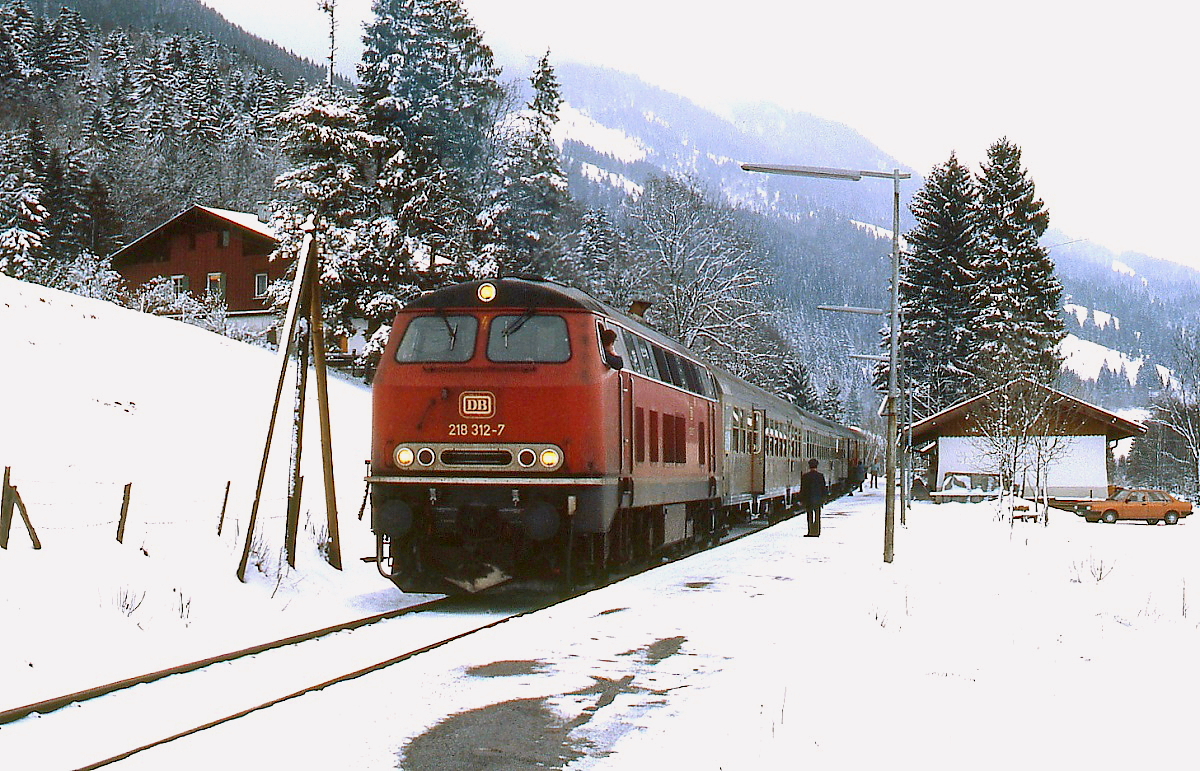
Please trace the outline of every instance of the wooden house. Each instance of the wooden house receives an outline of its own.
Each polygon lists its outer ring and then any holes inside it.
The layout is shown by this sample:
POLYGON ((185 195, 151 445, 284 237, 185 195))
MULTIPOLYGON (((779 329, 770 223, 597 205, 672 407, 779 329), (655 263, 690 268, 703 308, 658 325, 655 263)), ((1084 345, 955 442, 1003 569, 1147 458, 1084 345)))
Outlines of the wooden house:
POLYGON ((158 276, 171 277, 178 292, 189 291, 200 299, 212 293, 225 300, 229 319, 252 329, 264 328, 272 323, 267 289, 272 282, 284 276, 290 261, 268 259, 278 242, 270 227, 251 214, 204 206, 194 205, 112 254, 112 265, 131 285, 139 285, 158 276))
POLYGON ((1027 379, 1019 379, 950 407, 911 425, 911 446, 928 459, 928 472, 924 481, 933 495, 974 495, 993 491, 998 469, 996 438, 1021 432, 1025 439, 1010 443, 1014 455, 1018 453, 1015 487, 1033 495, 1035 454, 1043 454, 1048 495, 1056 498, 1105 498, 1109 487, 1108 460, 1117 441, 1146 433, 1146 426, 1027 379), (1020 426, 1005 431, 1004 426, 1020 426))

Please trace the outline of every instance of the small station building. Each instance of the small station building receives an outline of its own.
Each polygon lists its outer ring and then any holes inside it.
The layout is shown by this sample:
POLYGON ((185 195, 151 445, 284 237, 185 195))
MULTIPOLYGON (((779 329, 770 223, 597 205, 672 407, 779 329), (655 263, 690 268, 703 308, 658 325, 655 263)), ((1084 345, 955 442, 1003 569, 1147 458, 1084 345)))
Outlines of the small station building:
POLYGON ((1036 414, 1037 419, 1026 419, 1026 434, 1036 440, 1023 442, 1025 456, 1018 461, 1016 487, 1032 495, 1035 485, 1032 454, 1040 447, 1049 459, 1045 464, 1048 496, 1060 498, 1107 498, 1110 481, 1108 471, 1113 449, 1118 441, 1145 434, 1146 426, 1028 379, 1019 379, 954 405, 911 425, 912 449, 926 458, 929 467, 922 480, 935 499, 941 496, 972 499, 996 493, 998 476, 993 437, 1000 431, 1003 404, 1028 416, 1036 414))

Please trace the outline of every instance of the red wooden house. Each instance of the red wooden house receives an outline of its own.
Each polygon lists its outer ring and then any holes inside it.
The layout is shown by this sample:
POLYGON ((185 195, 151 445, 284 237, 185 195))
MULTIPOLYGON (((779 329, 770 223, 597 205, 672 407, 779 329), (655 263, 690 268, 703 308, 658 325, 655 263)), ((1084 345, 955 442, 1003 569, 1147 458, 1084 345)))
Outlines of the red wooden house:
POLYGON ((224 299, 230 319, 242 321, 248 327, 266 326, 271 321, 267 287, 285 274, 290 261, 268 259, 278 242, 270 227, 251 214, 198 205, 194 205, 112 254, 112 265, 131 285, 140 285, 157 276, 170 276, 174 281, 177 291, 189 291, 200 298, 212 293, 224 299))

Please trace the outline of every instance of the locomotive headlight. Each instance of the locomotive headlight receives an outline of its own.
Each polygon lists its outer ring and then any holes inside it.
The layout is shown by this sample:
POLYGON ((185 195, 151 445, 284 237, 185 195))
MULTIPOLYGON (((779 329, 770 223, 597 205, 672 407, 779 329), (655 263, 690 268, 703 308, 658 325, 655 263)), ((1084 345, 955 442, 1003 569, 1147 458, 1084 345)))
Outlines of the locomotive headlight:
POLYGON ((429 466, 433 464, 436 456, 434 450, 428 447, 424 447, 417 451, 416 456, 416 461, 423 466, 429 466))
POLYGON ((537 459, 537 455, 532 449, 524 448, 517 455, 518 464, 526 469, 534 465, 537 459))
POLYGON ((398 447, 395 452, 395 459, 398 466, 403 467, 407 467, 412 465, 415 459, 414 452, 411 448, 405 447, 398 447))
POLYGON ((490 302, 495 299, 497 292, 496 286, 489 282, 485 282, 478 287, 477 292, 477 296, 480 301, 485 303, 490 302))
POLYGON ((556 466, 560 463, 561 459, 560 453, 555 448, 547 448, 542 451, 540 455, 540 463, 547 468, 556 466))

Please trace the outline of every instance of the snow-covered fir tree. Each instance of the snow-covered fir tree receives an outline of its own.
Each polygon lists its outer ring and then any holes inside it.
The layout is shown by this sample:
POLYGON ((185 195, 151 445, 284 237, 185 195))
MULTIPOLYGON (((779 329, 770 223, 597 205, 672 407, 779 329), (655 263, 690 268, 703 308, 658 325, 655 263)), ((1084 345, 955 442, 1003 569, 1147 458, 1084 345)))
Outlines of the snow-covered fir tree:
POLYGON ((1057 348, 1065 333, 1060 310, 1062 290, 1048 251, 1037 242, 1048 226, 1049 216, 1043 202, 1037 198, 1032 180, 1022 165, 1020 148, 1003 137, 990 147, 979 178, 975 214, 979 248, 973 270, 975 278, 970 311, 974 321, 972 354, 967 369, 991 384, 1005 383, 1017 376, 1027 376, 1042 384, 1052 384, 1062 363, 1057 348))
POLYGON ((818 400, 817 413, 831 420, 841 422, 844 417, 844 407, 842 399, 842 388, 836 380, 829 380, 825 390, 818 400))
POLYGON ((807 368, 799 358, 792 356, 787 359, 783 372, 783 381, 780 395, 801 409, 817 412, 819 405, 819 400, 807 368))
POLYGON ((481 268, 476 262, 483 231, 480 215, 493 172, 494 132, 505 94, 498 82, 499 68, 459 0, 374 0, 374 19, 366 27, 365 48, 359 70, 362 107, 370 130, 387 140, 377 153, 378 191, 382 205, 368 233, 375 258, 398 261, 426 288, 471 276, 481 268))
POLYGON ((602 209, 588 209, 580 215, 574 232, 568 234, 568 245, 561 261, 565 280, 615 307, 627 308, 633 298, 629 294, 635 289, 629 286, 623 266, 626 250, 623 235, 607 212, 602 209))
POLYGON ((566 177, 561 167, 558 147, 551 135, 562 101, 559 85, 547 52, 538 62, 531 79, 533 97, 519 117, 501 159, 497 184, 484 219, 492 230, 489 244, 499 273, 528 273, 554 279, 563 279, 561 259, 564 247, 565 215, 571 202, 566 177))
POLYGON ((48 151, 40 159, 40 133, 34 121, 26 133, 12 136, 0 146, 0 273, 16 278, 42 283, 52 276, 51 262, 46 253, 45 244, 47 239, 44 179, 38 172, 39 166, 43 171, 48 159, 48 151))
MULTIPOLYGON (((330 335, 354 336, 354 319, 366 319, 369 323, 368 335, 388 319, 384 315, 367 317, 366 308, 379 305, 375 294, 382 292, 398 294, 397 304, 417 292, 404 293, 404 274, 385 275, 378 265, 364 265, 365 254, 359 247, 360 232, 374 211, 372 182, 367 174, 372 151, 381 140, 365 131, 365 120, 351 96, 326 84, 312 88, 275 118, 275 134, 292 168, 277 178, 276 189, 279 195, 273 203, 272 226, 279 238, 276 257, 297 258, 304 238, 304 227, 311 217, 320 258, 324 318, 330 335)), ((277 296, 285 296, 287 291, 277 291, 277 296)))
POLYGON ((901 267, 900 302, 903 323, 900 343, 905 376, 920 415, 933 414, 972 394, 974 374, 963 367, 971 359, 973 324, 968 303, 975 290, 975 277, 972 272, 978 248, 974 210, 975 187, 971 172, 952 154, 946 163, 932 169, 923 187, 914 197, 910 208, 918 224, 906 235, 908 253, 901 267))

